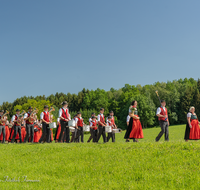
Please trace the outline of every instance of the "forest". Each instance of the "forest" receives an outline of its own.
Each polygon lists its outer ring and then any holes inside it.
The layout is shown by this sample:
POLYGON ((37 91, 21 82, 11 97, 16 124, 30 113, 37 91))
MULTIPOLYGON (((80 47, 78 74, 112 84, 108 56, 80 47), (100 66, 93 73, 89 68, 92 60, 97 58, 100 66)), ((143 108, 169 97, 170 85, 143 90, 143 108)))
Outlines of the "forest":
POLYGON ((85 122, 87 122, 92 112, 98 114, 101 107, 105 108, 105 116, 108 115, 110 110, 114 111, 116 124, 117 124, 119 128, 126 129, 126 118, 128 114, 128 108, 133 100, 137 100, 138 104, 138 111, 143 128, 148 128, 158 126, 158 121, 156 115, 156 110, 160 105, 158 98, 155 92, 157 89, 161 99, 165 99, 169 115, 169 120, 171 125, 182 124, 186 123, 186 116, 191 106, 195 106, 197 115, 200 115, 200 79, 196 80, 192 78, 188 79, 187 78, 165 82, 156 82, 151 85, 147 85, 143 86, 139 85, 136 86, 127 84, 123 87, 119 89, 111 88, 108 92, 102 89, 90 90, 83 88, 84 89, 76 94, 66 93, 68 94, 60 93, 52 94, 49 96, 24 97, 18 98, 12 103, 7 102, 3 102, 0 108, 9 112, 8 118, 11 118, 17 108, 26 112, 29 106, 35 107, 39 108, 38 117, 43 110, 43 106, 46 105, 52 106, 56 109, 53 113, 55 120, 58 118, 58 111, 63 101, 67 101, 69 104, 69 110, 72 118, 78 111, 81 111, 85 122))

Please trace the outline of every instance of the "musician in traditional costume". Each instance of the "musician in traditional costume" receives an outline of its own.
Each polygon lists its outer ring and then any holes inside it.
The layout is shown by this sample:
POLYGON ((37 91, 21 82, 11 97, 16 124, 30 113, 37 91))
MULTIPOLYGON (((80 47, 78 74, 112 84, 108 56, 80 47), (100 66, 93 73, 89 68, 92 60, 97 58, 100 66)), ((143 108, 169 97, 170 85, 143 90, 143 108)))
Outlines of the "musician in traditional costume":
MULTIPOLYGON (((89 143, 92 139, 93 138, 93 134, 94 132, 92 127, 90 127, 90 134, 91 134, 87 142, 89 143)), ((94 112, 92 112, 91 117, 89 119, 89 125, 92 125, 94 124, 91 124, 92 118, 93 117, 98 118, 96 117, 94 112)))
MULTIPOLYGON (((8 143, 10 135, 9 126, 9 121, 7 120, 7 116, 5 116, 6 121, 5 126, 5 141, 7 141, 8 143)), ((3 142, 3 133, 1 133, 0 137, 0 141, 3 142)))
POLYGON ((22 119, 21 126, 21 134, 22 142, 24 142, 26 135, 26 122, 23 120, 22 119))
POLYGON ((5 126, 6 120, 4 116, 3 117, 4 110, 0 110, 0 135, 3 134, 3 138, 2 143, 5 143, 5 126))
POLYGON ((165 108, 166 104, 165 100, 161 100, 161 106, 157 108, 157 110, 156 114, 158 118, 160 127, 161 127, 161 131, 160 132, 156 138, 155 141, 158 142, 164 133, 165 135, 165 141, 169 141, 169 131, 168 129, 169 125, 168 112, 166 106, 165 108))
POLYGON ((32 114, 33 108, 31 106, 28 108, 28 112, 24 114, 24 119, 26 123, 26 136, 24 142, 25 143, 29 141, 29 137, 30 138, 30 142, 33 143, 34 135, 34 115, 32 114))
MULTIPOLYGON (((90 138, 90 140, 93 139, 93 143, 97 142, 97 140, 98 130, 96 129, 98 129, 97 124, 96 116, 92 116, 90 122, 90 131, 92 138, 90 138)), ((89 139, 88 142, 90 142, 89 139)))
POLYGON ((187 123, 185 133, 185 138, 184 136, 185 141, 192 140, 199 140, 200 138, 200 131, 199 127, 200 121, 199 123, 198 118, 195 112, 195 108, 193 107, 192 106, 189 110, 189 113, 187 115, 187 123))
MULTIPOLYGON (((115 124, 113 123, 112 116, 108 116, 107 119, 107 126, 109 126, 113 129, 111 130, 116 129, 117 128, 115 124)), ((111 137, 112 138, 112 142, 115 142, 115 134, 113 131, 109 133, 108 132, 107 141, 108 143, 111 137)))
POLYGON ((41 143, 45 141, 48 143, 50 143, 50 133, 51 135, 49 126, 50 122, 50 116, 48 110, 49 109, 48 105, 45 105, 44 107, 44 111, 40 114, 40 118, 42 122, 42 135, 39 141, 39 143, 41 143))
POLYGON ((105 119, 103 114, 104 112, 104 108, 100 108, 100 114, 98 116, 98 124, 99 134, 98 132, 97 143, 102 135, 103 139, 103 142, 106 143, 107 141, 106 135, 105 132, 105 125, 106 127, 105 119))
POLYGON ((34 118, 35 119, 34 122, 34 143, 38 143, 42 135, 42 125, 38 119, 37 120, 37 115, 35 115, 34 118))
MULTIPOLYGON (((65 100, 62 104, 62 106, 64 107, 60 108, 59 112, 59 116, 58 117, 60 118, 61 128, 60 136, 59 137, 58 142, 61 142, 63 133, 65 130, 66 142, 67 143, 69 143, 70 139, 70 131, 68 126, 69 116, 69 111, 67 107, 68 107, 68 104, 65 100)), ((65 141, 64 139, 63 143, 65 141)))
POLYGON ((21 128, 22 116, 20 116, 20 110, 18 109, 17 108, 16 112, 15 116, 14 114, 11 120, 14 124, 13 129, 14 127, 14 133, 12 138, 11 143, 14 143, 17 133, 19 134, 19 139, 20 143, 22 143, 21 132, 21 128))
POLYGON ((139 138, 140 139, 144 138, 141 124, 140 119, 140 117, 138 115, 137 105, 137 101, 133 101, 132 104, 129 109, 129 114, 131 118, 130 121, 129 126, 133 126, 132 127, 129 137, 131 140, 132 138, 134 142, 136 141, 137 143, 139 138))
POLYGON ((57 118, 57 126, 55 135, 54 139, 56 144, 58 141, 61 129, 60 118, 57 118))
POLYGON ((83 121, 83 117, 82 119, 81 114, 82 116, 81 112, 78 112, 77 115, 76 120, 75 118, 77 133, 77 135, 75 139, 76 143, 77 141, 81 136, 81 141, 83 144, 84 140, 84 136, 83 125, 85 125, 83 121))

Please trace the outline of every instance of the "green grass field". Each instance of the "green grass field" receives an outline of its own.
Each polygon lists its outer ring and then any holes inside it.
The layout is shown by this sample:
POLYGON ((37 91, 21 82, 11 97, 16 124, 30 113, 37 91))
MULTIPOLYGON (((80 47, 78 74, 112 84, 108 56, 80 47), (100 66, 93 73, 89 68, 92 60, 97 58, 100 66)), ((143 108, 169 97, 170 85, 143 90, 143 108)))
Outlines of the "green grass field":
MULTIPOLYGON (((101 143, 95 144, 91 143, 69 144, 64 143, 40 144, 4 144, 0 145, 0 153, 1 157, 0 168, 0 189, 53 189, 57 190, 62 189, 103 189, 160 189, 200 189, 200 173, 199 168, 200 158, 199 154, 200 148, 200 142, 196 141, 184 142, 183 138, 185 129, 185 125, 179 125, 169 127, 170 137, 170 142, 164 142, 163 138, 157 144, 154 140, 156 136, 159 132, 161 128, 144 129, 144 139, 137 143, 130 142, 126 144, 123 138, 124 132, 116 135, 116 143, 110 143, 105 144, 101 143), (39 180, 39 182, 33 182, 25 181, 23 176, 27 176, 26 180, 39 180), (11 182, 14 178, 20 182, 11 182), (4 176, 8 176, 6 183, 4 176)), ((89 136, 85 135, 85 143, 89 136)))

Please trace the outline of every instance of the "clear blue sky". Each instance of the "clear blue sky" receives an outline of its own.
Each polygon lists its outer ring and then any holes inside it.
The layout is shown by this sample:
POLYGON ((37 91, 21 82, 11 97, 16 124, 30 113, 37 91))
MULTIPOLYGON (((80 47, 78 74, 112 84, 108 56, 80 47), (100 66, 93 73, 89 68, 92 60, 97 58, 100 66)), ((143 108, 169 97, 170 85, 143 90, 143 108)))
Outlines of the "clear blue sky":
POLYGON ((117 89, 122 87, 127 83, 133 85, 142 84, 140 85, 151 84, 157 81, 165 82, 184 77, 198 79, 200 68, 200 27, 199 23, 200 13, 200 0, 132 0, 78 0, 74 1, 70 0, 36 0, 32 1, 22 0, 0 0, 0 58, 1 84, 0 105, 4 101, 12 102, 15 99, 25 95, 27 96, 48 95, 58 92, 71 93, 76 93, 82 90, 83 88, 95 90, 97 88, 108 90, 112 87, 117 89))

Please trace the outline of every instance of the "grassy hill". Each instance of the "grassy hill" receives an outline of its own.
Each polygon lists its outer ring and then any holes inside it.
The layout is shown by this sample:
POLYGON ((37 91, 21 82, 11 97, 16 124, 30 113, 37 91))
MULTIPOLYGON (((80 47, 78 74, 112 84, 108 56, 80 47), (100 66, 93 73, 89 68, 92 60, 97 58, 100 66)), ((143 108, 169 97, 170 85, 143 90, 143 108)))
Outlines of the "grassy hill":
MULTIPOLYGON (((109 143, 105 144, 101 143, 95 144, 91 143, 69 144, 58 144, 54 143, 50 144, 4 144, 0 145, 0 154, 1 158, 0 167, 0 189, 53 189, 57 190, 62 189, 103 189, 157 189, 200 189, 199 176, 200 176, 199 165, 200 155, 199 157, 200 141, 191 141, 187 143, 183 140, 185 125, 180 125, 176 126, 171 126, 169 130, 170 134, 170 142, 164 142, 163 138, 157 144, 154 140, 161 128, 144 129, 144 136, 145 138, 138 143, 125 143, 123 137, 125 132, 116 135, 116 143, 109 143), (5 182, 5 176, 9 176, 7 180, 19 180, 19 182, 5 182), (26 180, 39 180, 39 182, 31 182, 25 181, 23 176, 27 176, 26 180)), ((89 136, 85 135, 85 143, 89 136)))

